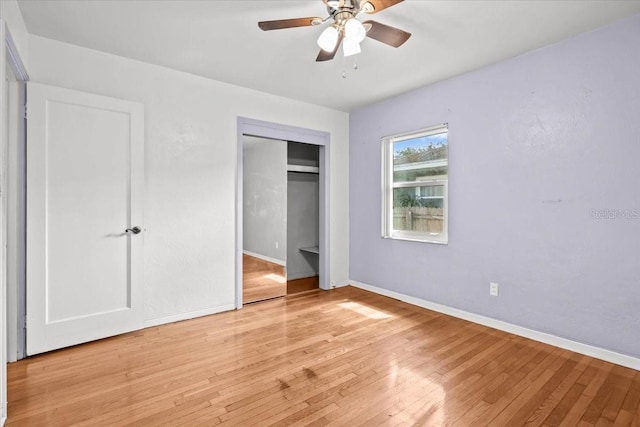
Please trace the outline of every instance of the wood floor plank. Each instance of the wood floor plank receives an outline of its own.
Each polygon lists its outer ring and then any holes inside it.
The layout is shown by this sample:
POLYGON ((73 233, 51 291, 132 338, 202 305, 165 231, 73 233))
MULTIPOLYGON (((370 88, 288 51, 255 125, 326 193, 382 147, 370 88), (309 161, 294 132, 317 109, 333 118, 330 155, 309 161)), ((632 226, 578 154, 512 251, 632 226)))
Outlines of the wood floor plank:
POLYGON ((601 415, 612 421, 615 420, 615 415, 619 412, 618 410, 622 405, 626 399, 627 395, 633 391, 633 381, 638 371, 620 366, 614 366, 615 375, 619 375, 620 379, 614 384, 615 390, 614 395, 610 396, 606 406, 601 415))
POLYGON ((550 346, 535 346, 538 347, 544 347, 538 352, 531 352, 533 356, 530 358, 525 358, 526 362, 517 364, 507 368, 502 376, 497 377, 496 383, 492 384, 482 393, 483 397, 481 401, 463 415, 456 423, 460 425, 472 425, 479 420, 493 420, 521 394, 528 386, 533 381, 537 378, 545 371, 546 367, 556 360, 560 356, 550 346))
POLYGON ((37 356, 8 365, 8 426, 235 426, 380 425, 399 426, 430 425, 444 426, 595 425, 637 426, 640 415, 640 372, 624 368, 410 305, 355 288, 347 287, 329 291, 312 291, 249 305, 241 310, 160 326, 37 356))
POLYGON ((578 370, 577 355, 574 357, 570 357, 561 365, 535 394, 531 395, 521 395, 526 402, 506 423, 514 425, 539 425, 543 422, 547 415, 556 404, 552 399, 553 393, 561 387, 564 382, 571 384, 572 374, 578 370))
POLYGON ((286 291, 288 295, 314 290, 319 288, 319 276, 312 276, 314 277, 309 277, 292 280, 287 280, 287 287, 286 291))
POLYGON ((533 369, 496 402, 493 406, 493 410, 485 414, 484 417, 489 417, 491 412, 498 413, 490 422, 496 425, 522 425, 516 422, 529 410, 529 400, 532 398, 537 398, 545 392, 546 386, 553 378, 555 373, 559 371, 564 365, 567 360, 561 356, 560 351, 554 349, 549 354, 540 364, 533 369))
POLYGON ((526 425, 537 426, 542 425, 549 417, 554 410, 558 407, 565 397, 576 384, 577 380, 588 366, 590 359, 589 357, 576 355, 578 362, 575 366, 558 385, 556 389, 550 392, 549 394, 539 407, 535 410, 531 416, 527 421, 526 425))
POLYGON ((614 423, 616 427, 633 425, 634 417, 634 412, 640 414, 640 372, 635 372, 633 379, 628 392, 622 404, 619 412, 614 423))

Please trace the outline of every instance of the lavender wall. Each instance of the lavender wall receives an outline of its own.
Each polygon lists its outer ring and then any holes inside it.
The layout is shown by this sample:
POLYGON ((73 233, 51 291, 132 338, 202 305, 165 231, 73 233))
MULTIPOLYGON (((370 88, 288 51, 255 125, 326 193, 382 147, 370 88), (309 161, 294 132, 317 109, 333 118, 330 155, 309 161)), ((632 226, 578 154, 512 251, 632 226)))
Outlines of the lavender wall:
POLYGON ((593 345, 640 357, 640 15, 531 53, 355 111, 350 118, 350 279, 593 345), (450 160, 449 246, 381 239, 380 234, 380 137, 419 128, 449 122, 450 160), (489 281, 500 283, 500 297, 489 297, 489 281))

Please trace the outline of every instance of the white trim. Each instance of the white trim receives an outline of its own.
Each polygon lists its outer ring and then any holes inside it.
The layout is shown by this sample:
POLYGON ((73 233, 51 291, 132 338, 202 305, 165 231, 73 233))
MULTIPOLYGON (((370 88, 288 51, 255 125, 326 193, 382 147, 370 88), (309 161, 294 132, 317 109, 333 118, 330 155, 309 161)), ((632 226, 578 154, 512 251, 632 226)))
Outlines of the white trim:
MULTIPOLYGON (((416 181, 398 182, 393 183, 392 188, 411 188, 444 185, 447 183, 448 179, 441 179, 442 176, 437 176, 436 179, 431 179, 427 176, 428 177, 416 177, 416 181)), ((432 196, 432 198, 443 198, 446 196, 432 196)))
MULTIPOLYGON (((7 310, 7 290, 6 273, 7 259, 5 246, 7 229, 6 218, 6 205, 4 202, 6 195, 4 180, 7 169, 7 161, 6 150, 8 143, 6 139, 7 135, 5 128, 8 122, 8 116, 5 108, 8 103, 5 103, 5 79, 7 78, 6 71, 6 49, 0 49, 0 94, 0 154, 3 158, 0 162, 0 183, 3 187, 0 196, 0 244, 0 287, 0 416, 4 419, 7 415, 7 318, 6 314, 7 310)), ((6 40, 8 29, 3 19, 0 19, 0 37, 6 40)))
MULTIPOLYGON (((407 171, 423 169, 436 168, 446 166, 448 166, 448 159, 440 159, 436 160, 432 160, 428 161, 394 165, 393 172, 400 171, 407 171)), ((417 180, 424 177, 416 177, 416 181, 417 180)))
POLYGON ((448 245, 448 241, 428 240, 422 235, 412 238, 411 232, 400 232, 396 231, 390 236, 382 236, 383 239, 395 240, 413 242, 424 243, 428 243, 440 245, 448 245))
POLYGON ((9 64, 15 74, 16 80, 25 82, 29 80, 28 74, 19 54, 16 46, 8 28, 5 28, 5 38, 6 54, 9 60, 9 64))
POLYGON ((352 280, 350 284, 355 287, 402 301, 410 304, 472 322, 544 343, 626 367, 640 371, 640 358, 593 346, 513 324, 454 308, 381 288, 352 280))
POLYGON ((345 281, 343 282, 334 282, 331 284, 331 288, 333 289, 345 287, 351 285, 351 282, 349 281, 345 281))
POLYGON ((415 137, 419 137, 435 135, 442 133, 448 132, 448 123, 443 123, 412 131, 391 135, 383 136, 382 139, 392 139, 395 141, 399 141, 415 137))
POLYGON ((243 250, 242 252, 247 255, 269 262, 283 266, 286 266, 286 261, 280 260, 252 252, 251 251, 243 250))
MULTIPOLYGON (((25 262, 26 257, 25 246, 25 240, 26 214, 24 210, 26 199, 26 171, 25 167, 26 155, 26 125, 22 120, 17 133, 12 141, 16 142, 21 154, 17 154, 18 162, 18 168, 17 175, 8 176, 6 184, 12 188, 19 199, 7 200, 8 209, 18 209, 20 220, 14 229, 19 243, 13 248, 15 253, 13 264, 17 270, 17 279, 14 283, 12 291, 6 302, 11 305, 11 309, 6 310, 8 316, 12 316, 17 322, 7 322, 5 327, 15 328, 7 338, 12 340, 7 343, 8 361, 12 362, 18 359, 23 359, 26 355, 26 333, 24 319, 26 315, 25 310, 26 289, 25 278, 26 271, 25 262)), ((19 88, 17 117, 26 117, 26 82, 30 79, 5 20, 1 20, 4 30, 5 52, 4 57, 14 76, 19 88)))
POLYGON ((236 308, 234 303, 216 307, 173 315, 160 318, 148 319, 144 321, 144 328, 147 328, 161 325, 195 318, 219 313, 233 310, 236 308))

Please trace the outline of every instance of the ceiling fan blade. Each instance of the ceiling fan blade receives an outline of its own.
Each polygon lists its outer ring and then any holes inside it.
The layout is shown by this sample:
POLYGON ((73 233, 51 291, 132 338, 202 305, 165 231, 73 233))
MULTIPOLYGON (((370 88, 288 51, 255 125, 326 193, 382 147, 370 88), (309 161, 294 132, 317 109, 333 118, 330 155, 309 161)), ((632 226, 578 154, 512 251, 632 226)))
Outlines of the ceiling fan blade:
POLYGON ((322 22, 323 19, 319 17, 306 17, 302 18, 298 18, 278 20, 265 21, 258 22, 258 27, 265 31, 298 27, 303 27, 308 26, 317 25, 322 22))
POLYGON ((371 38, 386 44, 397 48, 406 42, 410 38, 411 34, 403 30, 374 21, 370 20, 363 22, 366 28, 368 23, 371 26, 366 35, 371 38))
POLYGON ((365 10, 366 13, 373 14, 390 7, 403 1, 405 0, 362 0, 362 4, 365 4, 366 2, 370 3, 373 7, 373 11, 368 12, 365 10))
POLYGON ((321 49, 316 59, 316 62, 321 62, 331 60, 334 58, 341 44, 343 37, 342 33, 340 33, 338 40, 334 49, 332 52, 328 52, 321 49))

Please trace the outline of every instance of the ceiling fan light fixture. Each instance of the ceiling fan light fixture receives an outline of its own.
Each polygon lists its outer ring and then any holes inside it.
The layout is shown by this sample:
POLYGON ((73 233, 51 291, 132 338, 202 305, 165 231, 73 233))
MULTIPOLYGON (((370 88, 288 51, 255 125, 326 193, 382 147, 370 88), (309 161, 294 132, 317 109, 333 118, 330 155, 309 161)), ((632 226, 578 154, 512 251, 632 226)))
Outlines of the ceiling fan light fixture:
POLYGON ((317 41, 318 46, 323 50, 327 52, 333 52, 338 42, 339 33, 337 29, 333 26, 329 26, 322 32, 317 41))
POLYGON ((338 0, 327 0, 326 2, 327 6, 332 7, 330 8, 337 9, 340 5, 340 1, 338 0))
POLYGON ((360 44, 357 40, 347 37, 345 37, 343 43, 343 53, 345 57, 355 55, 361 52, 360 44))
POLYGON ((375 12, 375 7, 368 1, 363 1, 360 5, 360 11, 369 14, 375 12))
POLYGON ((362 42, 366 36, 366 30, 363 25, 360 21, 354 18, 350 18, 345 24, 344 29, 345 33, 345 37, 355 40, 358 43, 362 42))

